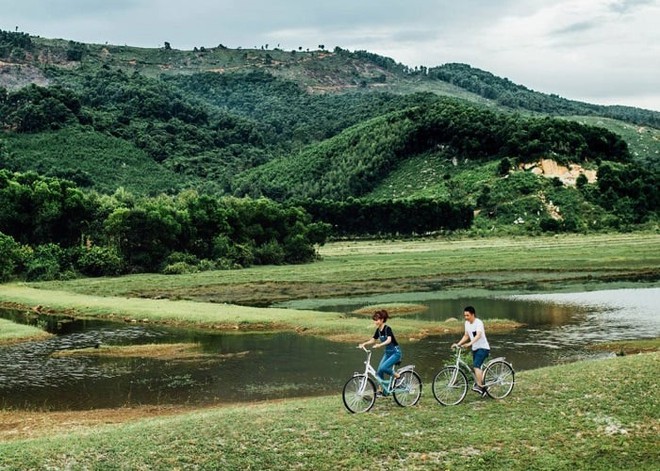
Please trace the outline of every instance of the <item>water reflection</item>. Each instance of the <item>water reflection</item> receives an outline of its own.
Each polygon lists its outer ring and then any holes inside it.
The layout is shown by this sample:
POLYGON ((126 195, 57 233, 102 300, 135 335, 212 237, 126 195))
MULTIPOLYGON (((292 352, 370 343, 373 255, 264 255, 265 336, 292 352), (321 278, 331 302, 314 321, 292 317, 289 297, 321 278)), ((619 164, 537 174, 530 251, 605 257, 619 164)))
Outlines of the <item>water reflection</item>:
MULTIPOLYGON (((546 300, 533 300, 515 299, 507 297, 491 297, 487 298, 479 297, 451 299, 427 299, 414 303, 423 305, 427 307, 424 311, 414 314, 405 314, 406 318, 438 322, 443 322, 451 318, 463 319, 463 309, 467 304, 476 307, 478 317, 485 319, 511 319, 530 326, 562 325, 581 322, 589 311, 578 304, 571 307, 551 303, 546 300)), ((331 312, 341 312, 349 314, 370 304, 379 304, 378 298, 363 298, 360 303, 350 303, 344 302, 339 304, 316 305, 314 309, 331 312)), ((280 307, 301 308, 300 303, 295 301, 278 305, 280 307)))
MULTIPOLYGON (((323 394, 338 394, 347 377, 361 367, 365 357, 355 346, 287 333, 242 334, 172 329, 154 326, 39 316, 32 312, 0 311, 0 317, 41 326, 58 335, 50 339, 0 347, 0 407, 78 409, 145 404, 187 404, 198 405, 323 394), (52 357, 52 353, 60 350, 90 348, 100 345, 119 345, 180 342, 199 343, 204 352, 213 355, 191 361, 81 356, 52 357)), ((431 299, 426 292, 418 303, 429 306, 418 318, 438 322, 454 317, 460 318, 464 305, 473 304, 483 319, 508 318, 526 323, 527 327, 508 334, 488 333, 494 356, 506 356, 518 371, 604 354, 584 350, 588 343, 614 339, 651 338, 660 336, 660 317, 653 312, 660 299, 660 289, 602 291, 585 293, 494 297, 462 297, 458 299, 431 299)), ((415 364, 425 383, 425 391, 434 373, 450 356, 449 345, 458 338, 453 335, 427 338, 417 342, 403 342, 404 362, 415 364)), ((346 312, 383 301, 363 298, 353 305, 329 300, 322 310, 346 312)), ((365 336, 371 335, 372 323, 365 317, 365 336)), ((408 292, 404 302, 412 302, 408 292)), ((396 330, 396 317, 390 323, 396 330)))

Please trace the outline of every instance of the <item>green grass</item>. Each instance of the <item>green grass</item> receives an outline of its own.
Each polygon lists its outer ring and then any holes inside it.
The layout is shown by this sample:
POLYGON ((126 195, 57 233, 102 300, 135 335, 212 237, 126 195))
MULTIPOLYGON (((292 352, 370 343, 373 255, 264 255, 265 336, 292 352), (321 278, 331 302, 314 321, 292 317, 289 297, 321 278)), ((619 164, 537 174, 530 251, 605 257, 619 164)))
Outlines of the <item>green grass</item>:
POLYGON ((71 430, 46 437, 0 443, 1 469, 258 469, 281 470, 297 469, 474 470, 654 470, 660 462, 657 439, 660 430, 657 374, 648 375, 660 367, 660 352, 557 366, 518 373, 516 386, 511 396, 499 402, 470 394, 462 405, 444 408, 435 402, 426 384, 420 405, 407 409, 399 408, 389 399, 380 399, 372 411, 362 415, 351 415, 344 410, 339 391, 334 396, 232 406, 85 430, 71 430))
POLYGON ((320 248, 321 260, 312 264, 279 266, 261 266, 238 270, 212 271, 181 275, 135 275, 113 278, 94 278, 28 284, 39 289, 67 291, 98 296, 169 296, 174 298, 197 299, 197 293, 215 292, 215 302, 232 302, 232 295, 243 290, 265 292, 264 301, 280 300, 273 295, 281 287, 298 287, 301 291, 289 293, 288 299, 353 295, 378 292, 439 290, 449 288, 524 289, 531 285, 539 289, 546 287, 556 289, 558 284, 581 284, 593 282, 657 280, 660 272, 660 235, 652 233, 573 235, 474 239, 444 238, 403 241, 371 240, 330 243, 320 248))
POLYGON ((28 339, 48 337, 50 335, 46 333, 41 329, 37 327, 19 324, 0 318, 0 344, 10 342, 28 339))
MULTIPOLYGON (((347 317, 343 314, 294 309, 259 308, 236 305, 236 301, 249 300, 267 304, 275 301, 413 291, 439 291, 460 293, 466 289, 483 293, 497 293, 570 289, 600 286, 614 287, 607 282, 626 282, 639 287, 639 280, 646 280, 656 286, 660 264, 660 235, 638 233, 605 235, 494 239, 387 241, 356 241, 329 244, 321 249, 323 260, 312 264, 289 266, 264 266, 241 270, 214 271, 182 275, 136 275, 113 278, 93 278, 53 282, 0 285, 0 304, 27 307, 41 306, 44 311, 71 312, 79 316, 97 316, 119 320, 244 331, 271 330, 293 330, 310 335, 328 336, 331 332, 335 340, 355 342, 371 330, 370 320, 347 317)), ((431 335, 439 329, 461 330, 461 322, 439 324, 400 317, 397 321, 397 332, 407 339, 431 335)), ((504 321, 490 321, 489 329, 513 328, 515 324, 504 321)))

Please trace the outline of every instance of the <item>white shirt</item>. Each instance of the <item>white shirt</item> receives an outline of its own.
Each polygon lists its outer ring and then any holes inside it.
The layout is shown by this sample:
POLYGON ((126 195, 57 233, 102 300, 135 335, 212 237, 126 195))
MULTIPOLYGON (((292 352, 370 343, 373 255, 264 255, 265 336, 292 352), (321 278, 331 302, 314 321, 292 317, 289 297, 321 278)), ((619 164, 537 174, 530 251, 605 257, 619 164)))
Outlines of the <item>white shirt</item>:
POLYGON ((486 349, 490 350, 490 346, 486 337, 484 325, 482 321, 476 317, 471 325, 469 321, 465 321, 465 331, 468 335, 472 343, 478 332, 482 333, 481 337, 477 341, 473 343, 471 347, 473 351, 479 349, 486 349))

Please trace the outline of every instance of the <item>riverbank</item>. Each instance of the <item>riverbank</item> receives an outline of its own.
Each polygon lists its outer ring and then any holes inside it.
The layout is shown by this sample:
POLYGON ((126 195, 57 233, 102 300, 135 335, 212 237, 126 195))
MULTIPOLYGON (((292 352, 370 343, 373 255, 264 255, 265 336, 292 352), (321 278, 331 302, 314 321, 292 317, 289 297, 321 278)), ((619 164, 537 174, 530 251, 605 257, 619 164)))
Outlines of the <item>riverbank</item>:
MULTIPOLYGON (((349 241, 332 243, 320 248, 321 260, 311 264, 287 266, 263 266, 240 270, 213 271, 182 275, 132 275, 115 278, 92 278, 36 283, 19 283, 0 285, 0 306, 50 313, 97 317, 134 323, 158 323, 195 328, 242 331, 287 330, 348 342, 361 340, 372 324, 343 314, 301 309, 262 308, 277 302, 305 299, 310 303, 315 299, 409 292, 444 292, 448 297, 458 292, 513 294, 569 290, 584 290, 657 285, 660 278, 660 235, 653 233, 570 235, 515 238, 472 239, 431 239, 403 241, 349 241)), ((428 323, 398 317, 396 334, 413 341, 431 335, 462 332, 462 322, 428 323)), ((516 329, 520 324, 505 320, 489 320, 489 331, 516 329)))
MULTIPOLYGON (((190 328, 250 332, 259 331, 294 331, 303 335, 321 336, 333 341, 344 342, 359 342, 371 334, 372 326, 370 318, 349 317, 342 313, 278 308, 261 308, 193 301, 160 299, 127 298, 112 296, 94 296, 69 292, 33 288, 24 284, 5 284, 0 287, 0 307, 57 315, 64 314, 80 318, 98 318, 131 323, 166 325, 190 328)), ((403 317, 397 318, 397 334, 403 340, 415 341, 430 335, 450 333, 462 333, 464 321, 455 319, 440 323, 434 323, 410 319, 403 317)), ((521 327, 520 323, 504 319, 493 319, 486 322, 490 331, 504 331, 521 327)))
MULTIPOLYGON (((460 406, 442 407, 436 403, 427 384, 419 405, 408 409, 399 408, 391 399, 379 399, 374 409, 365 415, 351 415, 343 408, 339 391, 333 396, 239 405, 147 418, 127 415, 130 422, 122 424, 87 423, 71 414, 68 428, 45 428, 42 432, 13 437, 0 433, 1 469, 230 469, 370 469, 377 465, 380 469, 569 470, 654 469, 660 462, 657 439, 660 428, 656 375, 648 375, 648 371, 659 371, 660 353, 656 352, 581 362, 522 372, 516 376, 517 383, 511 396, 502 401, 481 398, 471 393, 460 406)), ((39 421, 29 414, 34 424, 39 421)))
POLYGON ((37 327, 19 324, 0 318, 0 345, 5 345, 13 343, 35 340, 40 340, 50 336, 50 334, 37 327))

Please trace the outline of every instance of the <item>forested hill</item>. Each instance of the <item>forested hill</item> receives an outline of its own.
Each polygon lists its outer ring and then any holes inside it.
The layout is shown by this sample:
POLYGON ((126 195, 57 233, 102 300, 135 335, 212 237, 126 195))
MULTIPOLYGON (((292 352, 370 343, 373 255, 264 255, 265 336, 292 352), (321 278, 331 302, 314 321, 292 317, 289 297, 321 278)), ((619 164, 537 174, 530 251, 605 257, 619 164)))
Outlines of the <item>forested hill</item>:
MULTIPOLYGON (((72 182, 79 188, 111 195, 120 189, 139 196, 178 195, 190 188, 202 195, 267 197, 286 204, 301 204, 319 220, 332 222, 338 232, 349 231, 344 223, 355 214, 391 213, 403 199, 415 209, 441 203, 456 206, 439 208, 442 214, 454 214, 461 227, 469 227, 474 213, 474 228, 486 231, 500 226, 519 231, 557 230, 574 231, 624 227, 657 222, 660 157, 660 113, 636 108, 592 105, 537 92, 462 63, 413 68, 365 51, 329 50, 284 50, 267 44, 254 49, 229 49, 221 44, 182 51, 165 42, 162 48, 150 49, 35 37, 25 33, 0 31, 0 168, 18 174, 35 171, 39 176, 72 182)), ((387 232, 396 226, 379 220, 379 225, 356 230, 387 232)), ((414 231, 436 230, 419 223, 414 231)), ((398 234, 409 230, 396 225, 398 234)))
POLYGON ((631 107, 597 105, 570 100, 555 95, 536 92, 524 86, 468 65, 452 63, 439 66, 412 68, 388 58, 364 51, 349 51, 338 47, 328 52, 322 44, 314 51, 300 49, 287 51, 267 44, 255 49, 229 49, 222 45, 196 47, 191 51, 173 49, 166 41, 164 48, 153 49, 111 45, 86 44, 74 41, 46 39, 22 33, 0 31, 0 58, 3 62, 0 86, 10 89, 32 83, 43 85, 62 82, 56 71, 73 70, 75 75, 84 74, 101 67, 153 77, 194 74, 201 72, 228 74, 260 70, 302 87, 311 92, 386 91, 409 94, 418 91, 429 91, 439 94, 492 103, 513 109, 560 115, 594 115, 612 118, 637 124, 660 127, 660 112, 631 107))
POLYGON ((498 77, 488 72, 462 64, 451 63, 429 69, 427 76, 450 83, 494 101, 499 104, 514 109, 521 109, 543 113, 562 115, 590 115, 608 117, 638 124, 660 127, 660 113, 653 111, 627 106, 608 106, 591 104, 563 98, 555 94, 545 94, 533 91, 522 85, 516 84, 505 78, 498 77))

